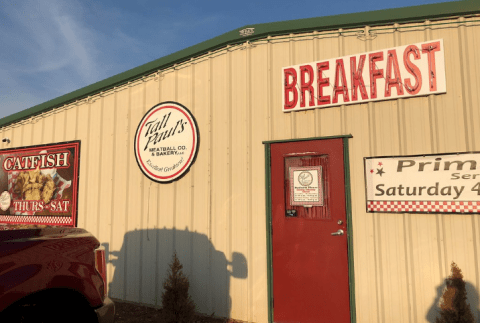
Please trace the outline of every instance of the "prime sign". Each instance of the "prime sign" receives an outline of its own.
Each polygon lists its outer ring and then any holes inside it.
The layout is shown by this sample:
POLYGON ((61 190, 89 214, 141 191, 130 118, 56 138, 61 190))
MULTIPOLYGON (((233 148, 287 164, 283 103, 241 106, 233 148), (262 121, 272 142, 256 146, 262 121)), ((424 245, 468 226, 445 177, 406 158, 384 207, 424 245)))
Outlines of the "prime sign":
POLYGON ((418 43, 343 57, 286 67, 282 68, 283 111, 288 112, 316 108, 321 108, 346 104, 353 104, 392 99, 442 93, 446 93, 444 47, 442 39, 426 42, 418 43))
POLYGON ((180 104, 175 102, 163 102, 151 108, 145 115, 139 123, 135 137, 134 144, 135 155, 138 165, 145 176, 158 183, 168 183, 180 179, 189 169, 195 160, 198 151, 199 139, 199 135, 197 125, 193 116, 187 108, 180 104))
POLYGON ((367 212, 403 212, 440 213, 480 213, 480 153, 457 153, 459 154, 388 157, 379 157, 365 158, 365 169, 367 208, 367 212))

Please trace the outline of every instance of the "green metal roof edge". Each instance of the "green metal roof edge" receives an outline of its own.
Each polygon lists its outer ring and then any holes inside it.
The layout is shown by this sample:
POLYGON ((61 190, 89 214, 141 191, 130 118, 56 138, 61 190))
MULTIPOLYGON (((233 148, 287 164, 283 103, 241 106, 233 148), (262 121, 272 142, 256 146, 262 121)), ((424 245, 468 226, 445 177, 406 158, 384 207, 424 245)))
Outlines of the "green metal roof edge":
POLYGON ((416 6, 338 15, 251 25, 244 26, 203 42, 126 71, 43 103, 0 119, 0 128, 27 118, 107 90, 156 71, 169 67, 176 63, 180 63, 192 58, 223 47, 227 45, 264 38, 268 36, 274 36, 311 31, 321 31, 342 28, 350 28, 382 25, 387 23, 410 22, 426 19, 431 20, 451 16, 459 16, 480 13, 480 0, 464 0, 442 3, 416 6), (255 28, 255 32, 252 36, 243 37, 239 35, 239 31, 245 28, 255 28))

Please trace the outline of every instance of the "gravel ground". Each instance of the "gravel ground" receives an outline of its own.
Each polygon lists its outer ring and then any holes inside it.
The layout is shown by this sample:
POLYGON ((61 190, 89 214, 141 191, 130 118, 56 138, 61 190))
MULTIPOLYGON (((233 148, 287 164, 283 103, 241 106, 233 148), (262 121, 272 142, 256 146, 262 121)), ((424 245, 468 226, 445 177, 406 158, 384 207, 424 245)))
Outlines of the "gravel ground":
MULTIPOLYGON (((114 300, 115 304, 115 323, 132 323, 136 322, 149 323, 165 323, 161 309, 131 303, 114 300)), ((206 316, 197 315, 194 323, 246 323, 246 322, 228 319, 223 319, 206 316)))

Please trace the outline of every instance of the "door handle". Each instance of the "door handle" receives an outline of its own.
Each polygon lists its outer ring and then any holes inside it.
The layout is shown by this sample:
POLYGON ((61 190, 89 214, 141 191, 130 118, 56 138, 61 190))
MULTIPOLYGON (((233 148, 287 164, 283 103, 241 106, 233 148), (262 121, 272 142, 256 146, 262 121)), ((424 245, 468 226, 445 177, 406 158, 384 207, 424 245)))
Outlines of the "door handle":
POLYGON ((339 236, 344 235, 344 230, 340 229, 336 232, 331 233, 332 236, 339 236))

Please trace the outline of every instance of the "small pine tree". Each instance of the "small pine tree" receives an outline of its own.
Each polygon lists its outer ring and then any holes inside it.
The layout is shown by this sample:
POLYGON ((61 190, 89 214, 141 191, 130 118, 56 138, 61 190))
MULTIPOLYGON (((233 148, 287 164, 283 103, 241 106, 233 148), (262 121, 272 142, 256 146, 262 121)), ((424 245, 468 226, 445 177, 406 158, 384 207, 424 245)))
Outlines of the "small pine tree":
POLYGON ((446 288, 442 297, 442 301, 440 305, 441 310, 440 313, 440 318, 436 318, 436 323, 475 323, 474 318, 469 305, 467 302, 467 296, 465 284, 461 270, 453 261, 451 267, 451 275, 445 280, 446 288))
POLYGON ((188 278, 183 274, 182 269, 183 267, 178 258, 175 251, 172 261, 170 265, 169 275, 163 283, 164 291, 162 295, 162 302, 163 310, 166 322, 171 323, 190 323, 194 321, 195 305, 188 292, 189 286, 188 278))

